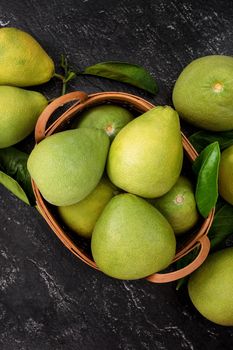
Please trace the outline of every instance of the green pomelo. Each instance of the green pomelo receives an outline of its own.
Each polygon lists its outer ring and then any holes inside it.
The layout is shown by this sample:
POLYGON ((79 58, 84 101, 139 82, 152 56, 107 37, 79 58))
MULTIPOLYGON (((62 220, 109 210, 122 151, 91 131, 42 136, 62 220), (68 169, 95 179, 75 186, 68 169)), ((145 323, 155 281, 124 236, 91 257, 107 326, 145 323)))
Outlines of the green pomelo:
POLYGON ((192 302, 200 313, 209 320, 217 324, 225 326, 233 326, 233 278, 232 280, 233 272, 233 248, 227 248, 210 255, 200 268, 193 273, 190 278, 188 284, 188 291, 192 302))
POLYGON ((147 198, 152 198, 161 196, 170 190, 179 177, 182 166, 183 156, 182 141, 178 114, 170 107, 160 107, 153 108, 153 109, 136 118, 125 126, 118 134, 113 141, 110 148, 107 165, 107 169, 110 180, 118 187, 128 192, 147 198))
POLYGON ((152 199, 151 202, 166 218, 173 228, 175 234, 179 235, 184 233, 191 229, 197 222, 199 218, 199 215, 197 210, 193 187, 191 182, 185 176, 180 176, 178 180, 175 184, 171 189, 171 190, 161 197, 156 199, 152 199))
POLYGON ((172 228, 168 222, 156 208, 143 199, 131 194, 121 194, 112 198, 105 208, 97 221, 92 235, 91 246, 93 257, 98 267, 106 274, 112 277, 120 279, 137 279, 142 278, 168 267, 175 255, 176 243, 175 237, 172 228))
POLYGON ((10 85, 23 87, 37 85, 44 83, 50 80, 54 74, 54 64, 51 58, 47 54, 36 40, 29 34, 19 29, 6 27, 0 29, 0 85, 10 85))
POLYGON ((90 108, 82 113, 74 124, 74 127, 80 127, 78 128, 87 127, 91 127, 99 129, 103 129, 112 140, 120 130, 129 122, 133 119, 133 115, 126 109, 120 106, 116 105, 108 104, 110 105, 106 105, 102 105, 90 108))
POLYGON ((173 92, 173 101, 175 108, 181 117, 188 122, 198 127, 209 130, 216 131, 224 131, 233 129, 233 86, 232 82, 233 70, 233 57, 218 55, 212 55, 199 58, 190 63, 181 73, 175 84, 173 92))
POLYGON ((5 148, 15 144, 19 142, 29 135, 33 130, 35 126, 37 120, 39 116, 48 103, 45 97, 41 93, 33 91, 25 90, 20 88, 8 86, 0 86, 0 148, 5 148))
POLYGON ((96 187, 102 176, 104 169, 109 146, 109 139, 104 131, 95 129, 84 129, 79 129, 60 132, 46 138, 37 145, 35 147, 29 157, 28 162, 28 169, 31 176, 35 182, 44 198, 50 203, 59 206, 72 205, 85 198, 96 187))
POLYGON ((89 239, 92 235, 93 230, 96 222, 103 210, 106 205, 110 200, 117 192, 115 186, 111 184, 109 180, 103 178, 92 192, 85 198, 81 201, 73 205, 69 206, 62 206, 58 207, 58 212, 61 218, 66 225, 73 231, 82 236, 89 239))
POLYGON ((230 146, 230 147, 226 149, 222 152, 221 157, 219 169, 219 192, 222 197, 228 202, 232 205, 233 205, 233 146, 230 146))

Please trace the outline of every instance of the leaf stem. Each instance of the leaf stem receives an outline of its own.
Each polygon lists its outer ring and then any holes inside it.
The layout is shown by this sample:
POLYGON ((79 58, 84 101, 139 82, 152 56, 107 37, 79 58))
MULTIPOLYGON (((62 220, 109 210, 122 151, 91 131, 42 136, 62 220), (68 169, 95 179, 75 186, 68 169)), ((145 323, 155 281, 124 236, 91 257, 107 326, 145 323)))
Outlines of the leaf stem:
POLYGON ((63 95, 66 93, 67 89, 68 82, 72 79, 76 77, 76 73, 72 70, 70 69, 67 58, 62 54, 61 57, 60 66, 64 72, 64 75, 58 73, 54 73, 54 77, 55 77, 61 80, 62 82, 62 88, 61 95, 63 95))
POLYGON ((67 87, 67 83, 65 82, 64 81, 62 87, 62 91, 61 95, 65 95, 67 87))
POLYGON ((55 72, 54 74, 54 78, 55 77, 63 81, 65 78, 64 76, 55 72))

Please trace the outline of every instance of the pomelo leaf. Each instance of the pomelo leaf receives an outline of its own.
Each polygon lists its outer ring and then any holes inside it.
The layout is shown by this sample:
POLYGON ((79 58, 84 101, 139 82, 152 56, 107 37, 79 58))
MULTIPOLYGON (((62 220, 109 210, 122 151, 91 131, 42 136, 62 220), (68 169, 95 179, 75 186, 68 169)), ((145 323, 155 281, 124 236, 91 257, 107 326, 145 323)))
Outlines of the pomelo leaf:
POLYGON ((27 164, 28 154, 25 153, 13 147, 8 147, 10 148, 0 149, 0 183, 4 186, 20 199, 24 201, 25 203, 33 205, 35 204, 35 200, 32 188, 30 175, 27 169, 27 164))
POLYGON ((158 89, 157 85, 153 77, 142 67, 138 65, 134 64, 130 64, 125 62, 114 61, 104 62, 98 63, 92 66, 86 67, 82 74, 94 75, 119 81, 127 83, 145 90, 153 94, 157 93, 158 89))
POLYGON ((229 147, 233 144, 233 131, 219 132, 217 133, 205 131, 199 131, 189 136, 189 140, 198 152, 200 152, 207 146, 212 143, 217 141, 219 144, 221 150, 222 150, 229 147))
POLYGON ((26 194, 22 188, 17 181, 16 181, 11 177, 4 173, 5 172, 0 171, 0 184, 1 184, 5 187, 21 200, 25 202, 25 203, 29 205, 29 200, 26 194))
POLYGON ((208 234, 209 237, 211 242, 211 250, 214 250, 218 248, 222 242, 226 240, 232 233, 233 235, 233 206, 227 203, 225 203, 216 213, 214 218, 213 223, 208 234))
POLYGON ((218 142, 214 142, 205 148, 200 154, 193 164, 193 170, 197 177, 197 182, 195 194, 198 209, 201 215, 206 218, 211 210, 216 204, 218 197, 218 175, 220 159, 220 150, 218 142))

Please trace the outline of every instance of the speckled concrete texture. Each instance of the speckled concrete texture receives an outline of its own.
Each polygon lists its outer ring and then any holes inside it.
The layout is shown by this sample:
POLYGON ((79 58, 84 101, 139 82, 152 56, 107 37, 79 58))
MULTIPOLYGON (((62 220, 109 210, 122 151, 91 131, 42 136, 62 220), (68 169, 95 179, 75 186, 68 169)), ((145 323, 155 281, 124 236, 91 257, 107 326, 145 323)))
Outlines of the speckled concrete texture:
MULTIPOLYGON (((233 348, 233 328, 217 326, 201 317, 188 299, 186 289, 176 293, 175 283, 163 285, 155 285, 145 281, 121 281, 112 279, 88 267, 69 252, 56 237, 36 210, 25 205, 0 186, 0 350, 154 350, 229 350, 233 348)), ((0 26, 14 26, 25 30, 33 35, 53 58, 58 69, 60 54, 64 53, 75 70, 80 71, 87 66, 101 61, 114 60, 126 61, 142 65, 150 71, 159 84, 159 94, 154 97, 140 90, 127 85, 99 78, 79 76, 70 85, 69 90, 83 90, 89 93, 101 91, 124 91, 136 94, 158 104, 171 104, 171 92, 175 81, 184 66, 197 57, 212 54, 233 54, 233 4, 231 0, 194 1, 162 0, 155 1, 133 0, 63 0, 39 1, 33 0, 9 1, 1 0, 0 5, 0 26)), ((61 82, 53 80, 38 89, 50 99, 59 95, 61 82)), ((28 145, 24 142, 22 147, 31 148, 28 145)))

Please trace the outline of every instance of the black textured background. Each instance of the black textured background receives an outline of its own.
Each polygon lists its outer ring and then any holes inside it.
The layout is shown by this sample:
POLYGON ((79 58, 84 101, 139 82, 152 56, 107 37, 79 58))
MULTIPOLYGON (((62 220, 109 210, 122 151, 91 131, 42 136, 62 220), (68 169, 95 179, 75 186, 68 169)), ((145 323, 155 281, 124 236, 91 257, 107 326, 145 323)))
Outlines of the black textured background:
MULTIPOLYGON (((114 280, 90 268, 76 258, 61 244, 36 210, 25 205, 14 197, 2 187, 0 189, 0 350, 7 350, 116 350, 159 349, 172 350, 176 349, 197 350, 207 349, 226 350, 233 348, 233 328, 217 326, 201 317, 191 304, 185 290, 179 293, 175 291, 175 284, 155 285, 143 280, 130 282, 114 280)), ((193 1, 165 0, 161 1, 129 0, 85 0, 81 1, 69 0, 31 0, 11 1, 1 0, 0 5, 0 26, 14 26, 25 30, 33 35, 52 57, 58 67, 60 54, 65 53, 75 70, 81 70, 86 66, 102 61, 111 60, 120 60, 141 64, 151 72, 158 82, 160 90, 156 98, 135 88, 103 79, 88 77, 79 77, 71 83, 70 90, 78 89, 90 92, 118 90, 137 94, 157 104, 170 104, 173 84, 184 66, 197 57, 210 54, 233 54, 233 4, 232 0, 193 1)), ((59 82, 52 81, 40 88, 49 99, 58 96, 60 87, 59 82)))

